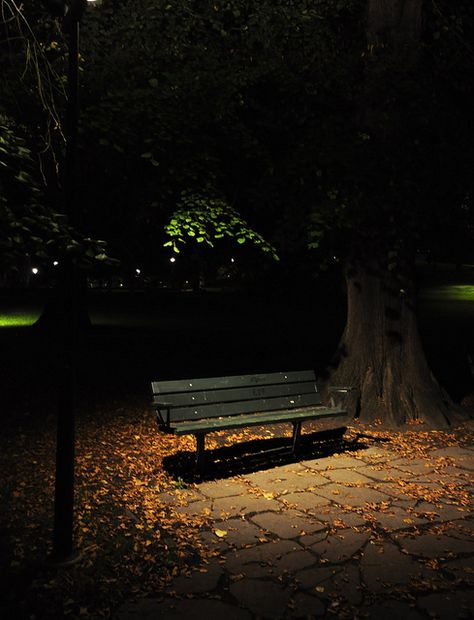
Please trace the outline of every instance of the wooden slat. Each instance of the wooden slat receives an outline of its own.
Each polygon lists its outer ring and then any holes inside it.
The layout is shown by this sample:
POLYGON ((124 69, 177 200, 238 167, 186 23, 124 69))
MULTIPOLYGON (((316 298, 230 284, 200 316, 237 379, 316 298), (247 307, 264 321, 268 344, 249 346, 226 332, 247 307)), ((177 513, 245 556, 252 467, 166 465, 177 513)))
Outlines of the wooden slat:
POLYGON ((203 418, 210 418, 222 416, 229 416, 256 412, 285 410, 308 406, 317 406, 321 404, 319 392, 310 394, 294 395, 274 398, 249 400, 237 402, 221 403, 171 409, 170 414, 171 421, 192 420, 203 418))
POLYGON ((315 373, 311 370, 295 371, 275 373, 243 375, 207 378, 189 379, 159 382, 157 381, 152 382, 152 390, 154 395, 190 391, 209 390, 244 387, 252 387, 271 384, 280 384, 311 381, 315 381, 315 373))
POLYGON ((330 409, 322 407, 319 409, 309 409, 305 411, 289 411, 277 412, 270 414, 257 414, 236 416, 220 419, 201 419, 193 422, 187 421, 173 425, 168 430, 172 433, 177 435, 197 433, 210 432, 222 429, 228 429, 285 422, 314 420, 330 418, 334 420, 334 428, 342 428, 346 427, 349 420, 349 416, 347 411, 339 409, 330 409))
POLYGON ((158 406, 164 402, 172 407, 187 406, 194 407, 203 404, 261 399, 302 394, 313 394, 317 393, 317 387, 313 380, 303 383, 261 385, 250 387, 223 389, 215 390, 211 391, 205 390, 204 391, 171 393, 164 395, 155 395, 154 400, 154 404, 158 406))

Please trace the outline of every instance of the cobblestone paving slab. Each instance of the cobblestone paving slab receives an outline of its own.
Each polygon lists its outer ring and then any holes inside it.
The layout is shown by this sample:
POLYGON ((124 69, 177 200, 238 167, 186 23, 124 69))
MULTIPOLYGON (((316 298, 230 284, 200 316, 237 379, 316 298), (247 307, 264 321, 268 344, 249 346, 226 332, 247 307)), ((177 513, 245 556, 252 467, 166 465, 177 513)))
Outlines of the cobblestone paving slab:
POLYGON ((398 506, 392 506, 392 507, 383 511, 375 511, 374 514, 377 524, 384 529, 397 530, 410 528, 414 525, 420 525, 430 523, 429 519, 418 516, 415 513, 409 512, 398 506))
POLYGON ((461 519, 466 516, 466 513, 470 512, 469 507, 461 507, 453 505, 438 503, 434 504, 426 502, 419 502, 414 509, 414 515, 429 515, 429 521, 449 521, 461 519))
POLYGON ((231 595, 244 606, 250 610, 256 617, 271 618, 283 618, 291 598, 291 590, 288 588, 283 588, 274 582, 255 579, 249 579, 240 581, 231 585, 230 590, 231 595))
POLYGON ((199 485, 199 489, 200 493, 209 498, 213 499, 239 495, 247 493, 247 486, 245 483, 238 480, 232 480, 230 481, 216 481, 203 483, 199 485))
POLYGON ((299 512, 292 510, 288 510, 280 513, 277 513, 269 511, 253 516, 252 521, 262 528, 270 532, 283 539, 291 539, 300 536, 302 532, 313 533, 325 529, 325 524, 304 518, 299 512))
POLYGON ((304 548, 296 542, 285 540, 273 542, 267 542, 253 547, 235 551, 227 557, 225 566, 228 571, 238 574, 245 573, 245 567, 252 564, 267 565, 271 565, 280 559, 285 555, 297 551, 304 552, 304 548))
POLYGON ((363 600, 363 587, 361 583, 359 567, 349 563, 344 566, 322 567, 300 571, 296 576, 296 582, 300 589, 317 596, 327 604, 331 601, 338 600, 342 601, 346 605, 357 606, 361 604, 363 600))
POLYGON ((403 536, 397 536, 398 541, 402 548, 412 555, 437 559, 451 557, 458 554, 474 553, 474 540, 468 541, 445 535, 434 535, 429 533, 412 537, 408 535, 403 536))
POLYGON ((288 606, 289 608, 286 613, 285 618, 304 618, 323 617, 325 614, 326 607, 324 603, 316 597, 305 593, 299 592, 292 600, 288 606))
POLYGON ((367 484, 370 480, 361 472, 365 472, 365 468, 356 471, 343 469, 328 470, 323 473, 324 477, 329 479, 331 482, 335 482, 343 484, 354 485, 367 484))
POLYGON ((401 552, 397 546, 387 542, 380 544, 370 544, 365 549, 360 563, 363 582, 369 591, 375 593, 388 590, 400 584, 407 584, 416 577, 423 575, 424 571, 422 565, 411 557, 401 552))
POLYGON ((360 514, 353 511, 353 507, 349 508, 344 506, 331 506, 322 508, 318 515, 318 519, 328 524, 328 526, 334 526, 335 523, 340 524, 341 528, 350 527, 359 528, 366 525, 366 519, 360 514))
POLYGON ((363 467, 366 463, 362 460, 353 456, 341 455, 333 455, 332 457, 328 458, 305 461, 304 464, 309 469, 321 472, 331 470, 353 468, 363 467))
POLYGON ((248 475, 247 479, 251 485, 264 491, 269 491, 276 494, 283 494, 292 491, 306 491, 309 487, 314 488, 328 483, 328 479, 318 473, 305 470, 289 471, 285 469, 277 468, 281 471, 269 473, 268 472, 248 475))
POLYGON ((258 543, 258 541, 263 535, 262 529, 245 519, 239 518, 230 518, 232 519, 227 519, 223 525, 227 532, 225 539, 226 543, 237 548, 258 543))
POLYGON ((177 576, 161 597, 126 603, 116 613, 113 620, 191 620, 209 617, 239 620, 323 618, 391 620, 463 619, 474 618, 474 535, 473 494, 474 446, 460 448, 452 446, 432 451, 428 458, 406 458, 381 446, 374 446, 364 450, 304 461, 227 479, 201 483, 160 498, 174 505, 177 510, 190 515, 206 515, 212 520, 200 535, 215 556, 185 575, 177 576))
POLYGON ((279 511, 281 506, 276 500, 247 494, 243 496, 236 496, 221 498, 214 500, 212 508, 212 516, 216 518, 227 518, 272 510, 279 511))
POLYGON ((391 463, 400 456, 395 452, 376 446, 372 446, 357 453, 355 458, 359 460, 369 462, 372 464, 375 462, 387 462, 391 463))
POLYGON ((474 618, 474 592, 471 590, 458 590, 454 592, 433 593, 426 596, 419 597, 417 601, 417 607, 421 610, 428 614, 429 617, 439 620, 451 620, 458 619, 466 620, 474 618))
POLYGON ((349 488, 342 485, 334 483, 326 486, 316 491, 317 494, 339 504, 358 506, 363 506, 367 503, 375 503, 387 501, 388 497, 387 493, 383 493, 377 490, 366 487, 362 488, 349 488))
POLYGON ((286 502, 299 511, 306 512, 313 515, 318 515, 321 506, 328 505, 330 503, 328 499, 317 495, 313 492, 308 492, 303 491, 299 492, 288 493, 278 498, 286 502))
POLYGON ((421 620, 426 617, 421 614, 408 603, 397 601, 385 601, 384 603, 378 604, 362 609, 361 615, 367 620, 421 620))
POLYGON ((116 616, 116 620, 155 620, 159 619, 174 620, 202 620, 206 618, 216 619, 225 618, 225 620, 251 620, 252 616, 250 612, 235 605, 216 600, 206 599, 195 600, 155 599, 150 598, 133 603, 125 604, 116 616))
POLYGON ((195 594, 200 594, 213 592, 217 588, 220 581, 224 574, 223 568, 216 560, 206 565, 188 575, 183 575, 176 578, 173 583, 174 590, 182 595, 195 594))
POLYGON ((462 582, 471 586, 474 586, 474 561, 470 556, 469 558, 465 558, 453 560, 445 563, 444 568, 447 571, 451 573, 454 578, 459 580, 462 582))
POLYGON ((370 480, 374 480, 378 482, 382 482, 389 481, 396 479, 397 474, 394 472, 393 468, 389 467, 384 464, 384 467, 368 466, 358 470, 361 473, 370 480))
POLYGON ((347 530, 340 530, 337 535, 331 536, 317 542, 310 547, 311 551, 318 555, 323 561, 327 561, 331 563, 339 563, 344 562, 351 558, 365 546, 370 537, 370 533, 359 533, 349 529, 347 530))

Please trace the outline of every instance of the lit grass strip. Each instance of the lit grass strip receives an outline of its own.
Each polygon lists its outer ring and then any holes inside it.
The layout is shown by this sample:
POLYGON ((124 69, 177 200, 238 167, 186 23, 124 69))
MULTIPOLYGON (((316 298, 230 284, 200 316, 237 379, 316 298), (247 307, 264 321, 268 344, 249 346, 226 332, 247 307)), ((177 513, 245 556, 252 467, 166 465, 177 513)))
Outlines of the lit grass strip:
POLYGON ((26 327, 31 326, 37 321, 39 317, 39 313, 0 313, 0 328, 22 327, 26 327))

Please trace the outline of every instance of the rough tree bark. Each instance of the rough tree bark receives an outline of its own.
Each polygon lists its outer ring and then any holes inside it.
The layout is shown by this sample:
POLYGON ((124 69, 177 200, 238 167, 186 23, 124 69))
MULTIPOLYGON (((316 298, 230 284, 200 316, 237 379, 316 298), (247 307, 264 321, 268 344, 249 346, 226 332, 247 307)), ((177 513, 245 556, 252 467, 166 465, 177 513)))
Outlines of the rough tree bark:
MULTIPOLYGON (((349 260, 345 272, 347 287, 347 321, 329 379, 332 385, 349 385, 356 388, 350 397, 349 406, 350 412, 364 422, 379 420, 392 427, 418 421, 433 427, 445 427, 459 419, 460 412, 437 382, 429 369, 418 332, 415 302, 416 294, 411 275, 415 269, 412 256, 404 257, 403 277, 399 270, 389 270, 387 263, 387 245, 379 238, 372 244, 362 238, 354 239, 355 250, 349 260)), ((389 54, 392 65, 394 59, 407 66, 416 64, 422 24, 422 0, 368 0, 366 30, 369 56, 373 50, 382 49, 382 62, 389 54)), ((389 147, 391 138, 396 132, 398 108, 391 114, 377 108, 377 98, 370 93, 379 92, 376 81, 381 73, 378 57, 372 55, 367 64, 365 78, 368 86, 362 92, 358 116, 361 130, 369 132, 374 140, 389 147)), ((391 226, 388 221, 383 224, 384 228, 391 226)), ((381 206, 374 201, 374 210, 381 206)), ((387 182, 386 193, 391 193, 387 182)))
POLYGON ((352 413, 362 421, 369 423, 379 420, 389 426, 399 426, 412 422, 422 422, 431 427, 444 427, 460 419, 460 411, 452 402, 448 395, 440 386, 430 370, 424 353, 418 330, 413 283, 408 280, 403 282, 388 270, 383 271, 378 267, 352 263, 346 270, 347 296, 347 320, 335 360, 335 369, 330 377, 333 385, 348 385, 356 387, 350 398, 349 407, 352 413))

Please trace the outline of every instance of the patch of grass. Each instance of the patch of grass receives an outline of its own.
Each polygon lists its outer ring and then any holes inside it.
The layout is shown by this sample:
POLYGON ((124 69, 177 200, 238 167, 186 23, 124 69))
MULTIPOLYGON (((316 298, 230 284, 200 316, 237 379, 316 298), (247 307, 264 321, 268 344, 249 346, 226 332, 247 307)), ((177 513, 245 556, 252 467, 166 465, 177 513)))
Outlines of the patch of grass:
POLYGON ((434 301, 447 302, 453 302, 466 301, 470 302, 474 301, 474 285, 470 284, 458 284, 454 285, 431 287, 423 290, 421 296, 434 301))
POLYGON ((31 326, 37 321, 39 317, 39 313, 27 312, 29 311, 21 312, 22 311, 8 312, 5 311, 0 313, 0 328, 7 328, 26 327, 31 326))

